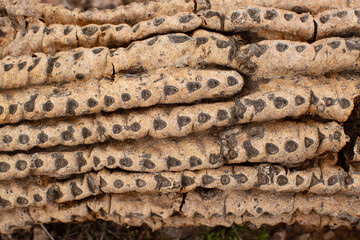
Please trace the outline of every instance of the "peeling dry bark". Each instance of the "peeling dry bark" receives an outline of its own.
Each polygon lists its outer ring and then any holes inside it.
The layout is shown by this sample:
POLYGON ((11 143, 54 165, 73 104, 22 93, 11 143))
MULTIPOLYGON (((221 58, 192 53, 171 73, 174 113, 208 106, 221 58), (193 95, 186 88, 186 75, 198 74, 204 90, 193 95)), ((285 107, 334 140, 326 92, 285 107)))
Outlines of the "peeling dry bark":
POLYGON ((133 226, 148 225, 154 229, 195 225, 211 226, 250 222, 256 225, 299 222, 320 226, 350 225, 359 221, 360 164, 359 113, 360 76, 359 71, 358 1, 333 1, 330 6, 327 1, 292 1, 155 0, 121 6, 111 10, 71 10, 61 6, 56 7, 33 0, 13 0, 0 3, 0 158, 0 233, 8 233, 42 223, 84 221, 100 219, 133 226))

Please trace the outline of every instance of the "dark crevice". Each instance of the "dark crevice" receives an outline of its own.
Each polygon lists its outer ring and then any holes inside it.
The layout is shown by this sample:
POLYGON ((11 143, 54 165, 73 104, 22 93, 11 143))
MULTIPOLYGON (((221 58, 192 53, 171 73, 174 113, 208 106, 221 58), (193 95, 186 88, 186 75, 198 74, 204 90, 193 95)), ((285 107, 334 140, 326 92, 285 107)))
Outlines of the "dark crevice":
POLYGON ((186 200, 187 193, 183 193, 182 196, 182 201, 179 208, 179 212, 182 212, 182 209, 185 203, 185 198, 186 200))
POLYGON ((317 37, 318 25, 316 21, 314 20, 313 19, 314 25, 314 36, 311 42, 309 43, 311 43, 315 42, 317 37))

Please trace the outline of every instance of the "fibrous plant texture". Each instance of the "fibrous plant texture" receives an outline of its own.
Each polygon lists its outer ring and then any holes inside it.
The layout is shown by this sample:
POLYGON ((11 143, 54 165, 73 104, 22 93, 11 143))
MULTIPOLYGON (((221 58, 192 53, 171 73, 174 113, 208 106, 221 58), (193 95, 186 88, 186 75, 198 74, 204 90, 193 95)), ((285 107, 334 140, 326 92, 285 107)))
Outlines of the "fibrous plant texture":
POLYGON ((205 225, 209 226, 239 224, 250 222, 255 225, 299 222, 305 224, 334 227, 358 223, 360 216, 360 132, 359 128, 360 62, 360 3, 356 1, 311 1, 279 0, 275 1, 173 0, 154 0, 118 6, 114 9, 85 11, 46 4, 35 0, 0 0, 0 233, 9 233, 43 223, 85 221, 101 219, 131 226, 149 225, 152 229, 205 225))

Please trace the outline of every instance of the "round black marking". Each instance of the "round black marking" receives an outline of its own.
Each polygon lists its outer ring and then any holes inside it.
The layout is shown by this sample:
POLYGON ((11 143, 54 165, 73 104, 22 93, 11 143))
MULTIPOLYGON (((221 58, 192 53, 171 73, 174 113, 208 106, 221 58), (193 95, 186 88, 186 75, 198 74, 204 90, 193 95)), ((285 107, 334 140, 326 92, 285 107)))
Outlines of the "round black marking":
POLYGON ((52 109, 53 111, 54 105, 49 99, 44 105, 43 103, 43 107, 42 107, 44 112, 50 112, 52 109))
POLYGON ((248 140, 247 140, 245 141, 244 141, 242 145, 245 151, 248 158, 256 157, 259 153, 259 151, 250 144, 252 143, 248 140))
POLYGON ((90 27, 86 27, 82 28, 82 33, 89 37, 90 37, 98 31, 98 28, 95 26, 88 26, 90 27))
POLYGON ((89 98, 87 102, 88 107, 92 108, 98 105, 98 101, 94 100, 96 99, 90 98, 89 98))
POLYGON ((21 70, 26 66, 27 62, 25 61, 23 62, 22 62, 17 65, 20 72, 20 70, 21 70))
POLYGON ((54 153, 50 155, 54 158, 55 158, 55 165, 56 171, 60 170, 62 168, 66 167, 68 165, 68 161, 64 158, 63 154, 59 153, 54 153))
POLYGON ((18 141, 22 144, 27 144, 29 141, 29 136, 25 134, 21 134, 19 137, 18 141))
POLYGON ((173 157, 169 157, 166 159, 167 167, 169 168, 173 167, 177 167, 181 165, 181 161, 173 157))
POLYGON ((220 162, 222 162, 222 155, 217 155, 213 153, 212 152, 209 156, 209 163, 213 164, 212 165, 216 164, 220 162))
POLYGON ((189 14, 190 15, 181 16, 179 19, 179 23, 187 23, 191 21, 194 17, 193 15, 189 14))
POLYGON ((146 43, 150 46, 151 46, 158 40, 158 36, 157 36, 153 38, 146 43))
POLYGON ((180 129, 185 126, 189 124, 191 122, 191 118, 187 116, 178 116, 177 119, 177 123, 180 129))
POLYGON ((0 173, 4 173, 8 171, 10 169, 10 165, 8 163, 4 162, 0 162, 0 173))
POLYGON ((164 129, 167 125, 168 124, 164 121, 160 119, 155 119, 153 122, 153 126, 155 131, 164 129))
POLYGON ((337 141, 341 142, 341 138, 342 134, 340 131, 335 131, 334 134, 334 139, 339 140, 337 141))
POLYGON ((114 157, 112 156, 108 156, 107 158, 107 162, 108 166, 114 165, 116 161, 114 157))
POLYGON ((230 183, 230 179, 229 176, 225 175, 222 175, 220 179, 221 184, 224 185, 228 185, 230 183))
POLYGON ((316 52, 318 52, 323 48, 323 44, 321 44, 314 46, 315 53, 316 52))
POLYGON ((173 95, 177 93, 179 91, 178 88, 174 86, 169 85, 164 87, 164 92, 165 96, 173 95))
POLYGON ((264 127, 260 126, 255 126, 257 127, 251 127, 251 128, 247 130, 247 136, 248 138, 259 139, 259 140, 263 138, 265 134, 266 129, 264 127))
POLYGON ((18 160, 15 165, 15 168, 20 171, 24 171, 25 170, 27 166, 27 162, 23 160, 18 160))
POLYGON ((16 201, 19 205, 25 205, 29 203, 28 200, 22 197, 18 197, 16 201))
POLYGON ((282 43, 278 43, 276 46, 276 50, 280 52, 283 52, 287 50, 288 48, 289 50, 289 45, 282 43))
POLYGON ((285 152, 286 151, 290 153, 291 153, 297 150, 298 149, 298 145, 295 141, 289 140, 285 143, 284 150, 285 148, 285 152))
POLYGON ((333 106, 335 104, 335 100, 334 99, 329 97, 325 97, 324 100, 326 108, 327 107, 333 106))
POLYGON ((61 134, 63 140, 65 141, 69 141, 73 139, 74 137, 73 135, 74 131, 73 127, 69 126, 68 126, 66 131, 63 131, 61 134))
POLYGON ((94 166, 97 167, 100 163, 100 159, 96 156, 93 157, 94 166))
POLYGON ((11 104, 9 107, 9 113, 12 115, 16 113, 17 109, 17 104, 11 104))
POLYGON ((150 160, 148 159, 144 159, 142 162, 144 167, 148 169, 152 169, 155 168, 155 164, 150 160))
POLYGON ((208 87, 211 88, 211 89, 216 87, 220 85, 220 84, 219 80, 215 79, 209 79, 207 83, 208 87))
POLYGON ((97 129, 98 134, 100 135, 104 135, 106 131, 106 128, 103 126, 98 126, 97 129))
POLYGON ((277 183, 279 186, 283 186, 287 184, 288 184, 288 178, 286 176, 282 175, 280 175, 277 179, 277 183))
POLYGON ((130 167, 133 165, 133 162, 130 158, 126 157, 121 159, 120 158, 119 163, 121 166, 130 167))
POLYGON ((12 142, 12 140, 13 140, 11 136, 7 135, 4 135, 3 140, 3 142, 7 144, 12 142))
POLYGON ((224 110, 218 110, 217 114, 217 118, 219 121, 223 121, 229 118, 228 112, 224 110))
POLYGON ((288 104, 288 100, 282 97, 276 97, 273 101, 275 108, 280 109, 281 109, 287 106, 288 104))
POLYGON ((238 84, 238 80, 234 77, 232 76, 228 76, 227 78, 227 82, 228 86, 234 86, 238 84))
POLYGON ((14 64, 5 64, 4 66, 4 70, 7 71, 11 70, 13 68, 14 64))
POLYGON ((191 156, 189 162, 190 162, 190 166, 191 168, 202 165, 202 160, 197 157, 193 156, 191 156))
POLYGON ((34 194, 33 197, 34 201, 36 202, 40 202, 44 199, 38 194, 34 194))
POLYGON ((140 179, 136 179, 136 186, 140 188, 146 186, 146 182, 144 180, 140 179))
POLYGON ((324 24, 325 23, 330 19, 330 15, 328 14, 326 15, 324 15, 320 17, 320 22, 324 24))
POLYGON ((226 48, 231 45, 230 42, 222 40, 217 40, 216 42, 216 46, 221 49, 224 48, 226 48))
POLYGON ((114 29, 117 31, 121 31, 124 27, 124 25, 120 25, 122 26, 118 26, 114 29))
POLYGON ((306 137, 305 138, 305 147, 308 148, 312 145, 314 144, 314 140, 310 138, 306 137))
POLYGON ((44 132, 42 132, 38 134, 37 139, 38 144, 42 144, 48 141, 49 138, 48 137, 44 132))
POLYGON ((297 186, 301 185, 304 181, 304 178, 298 175, 296 177, 296 186, 297 186))
POLYGON ((131 99, 131 95, 127 93, 122 93, 121 98, 123 102, 127 102, 131 99))
POLYGON ((73 56, 74 60, 76 61, 83 55, 83 51, 82 51, 75 53, 73 56))
POLYGON ((267 10, 264 15, 264 18, 268 20, 271 20, 275 19, 278 15, 277 11, 276 11, 272 9, 273 10, 267 10))
POLYGON ((114 134, 119 134, 122 130, 122 126, 118 124, 114 124, 112 130, 114 134))
POLYGON ((309 19, 310 15, 308 14, 305 15, 301 17, 300 18, 301 22, 305 22, 309 19))
POLYGON ((75 109, 79 106, 78 102, 73 99, 68 99, 66 107, 66 113, 68 114, 75 115, 75 109))
POLYGON ((335 185, 338 181, 338 176, 336 175, 332 176, 328 179, 328 185, 331 186, 335 185))
POLYGON ((124 184, 121 180, 117 179, 114 181, 114 187, 118 189, 122 188, 124 185, 124 184))
POLYGON ((38 168, 42 167, 43 165, 43 161, 40 159, 36 158, 34 161, 35 167, 38 168))
POLYGON ((329 46, 333 49, 334 49, 338 48, 341 44, 341 42, 339 41, 331 41, 333 42, 329 42, 328 45, 329 46))
POLYGON ((85 75, 81 73, 77 73, 75 76, 76 79, 80 80, 84 79, 85 75))
POLYGON ((183 175, 181 177, 181 185, 185 187, 193 185, 195 182, 195 180, 193 178, 183 175))
POLYGON ((247 10, 247 11, 249 15, 252 20, 258 23, 260 23, 260 10, 257 8, 251 8, 247 10))
POLYGON ((205 123, 211 119, 211 116, 208 114, 204 113, 200 113, 198 116, 198 122, 203 124, 204 123, 205 123))
POLYGON ((162 24, 165 20, 165 18, 161 17, 162 18, 154 19, 153 24, 154 26, 158 26, 162 24))
POLYGON ((295 16, 292 14, 284 14, 284 19, 288 21, 289 21, 295 16))
POLYGON ((91 136, 92 134, 90 130, 88 128, 84 127, 83 129, 82 127, 82 132, 81 132, 84 139, 85 139, 91 136))
POLYGON ((351 103, 348 99, 342 98, 338 100, 340 107, 343 109, 349 108, 351 105, 351 103))
POLYGON ((130 125, 130 129, 134 132, 138 132, 139 131, 141 127, 139 123, 137 122, 135 122, 130 125))
POLYGON ((108 107, 112 105, 115 101, 115 99, 113 97, 105 95, 104 98, 104 102, 106 107, 108 107))
POLYGON ((191 82, 187 83, 187 86, 186 86, 189 93, 191 93, 200 89, 201 87, 201 83, 197 82, 191 82))
POLYGON ((272 143, 266 143, 265 147, 266 151, 267 154, 269 155, 273 155, 278 153, 279 152, 279 148, 274 144, 272 143))
POLYGON ((0 106, 0 114, 1 116, 4 112, 4 107, 2 106, 0 106))
POLYGON ((301 46, 296 46, 295 48, 298 53, 299 53, 303 52, 306 48, 306 46, 304 45, 299 45, 301 46))
POLYGON ((142 99, 145 101, 151 97, 151 92, 148 90, 142 90, 141 95, 142 99))
POLYGON ((208 42, 208 38, 206 37, 199 37, 197 38, 196 39, 196 47, 198 47, 208 42))
POLYGON ((202 176, 202 184, 205 186, 209 184, 210 184, 216 180, 212 177, 206 174, 207 175, 202 176))
POLYGON ((172 35, 168 35, 168 37, 170 41, 170 42, 175 43, 183 43, 189 40, 191 40, 191 38, 189 36, 185 35, 178 35, 170 34, 172 35))

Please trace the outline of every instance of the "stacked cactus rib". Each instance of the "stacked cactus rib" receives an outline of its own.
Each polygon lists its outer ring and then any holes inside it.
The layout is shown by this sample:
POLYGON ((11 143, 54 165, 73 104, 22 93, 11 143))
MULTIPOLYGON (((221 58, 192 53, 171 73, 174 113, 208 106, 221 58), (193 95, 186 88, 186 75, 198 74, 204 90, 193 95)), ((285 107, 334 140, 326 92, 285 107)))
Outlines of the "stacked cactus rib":
POLYGON ((132 226, 148 225, 153 229, 202 225, 211 226, 250 222, 256 225, 299 222, 314 225, 336 227, 357 222, 360 216, 359 207, 360 177, 359 173, 360 143, 347 132, 347 120, 358 109, 356 99, 360 94, 359 62, 360 40, 357 35, 360 21, 360 5, 355 1, 337 0, 330 5, 325 1, 293 1, 156 0, 120 6, 112 10, 72 10, 31 0, 11 1, 0 2, 0 233, 9 233, 41 223, 104 220, 132 226), (355 145, 350 161, 345 161, 341 150, 355 145))

